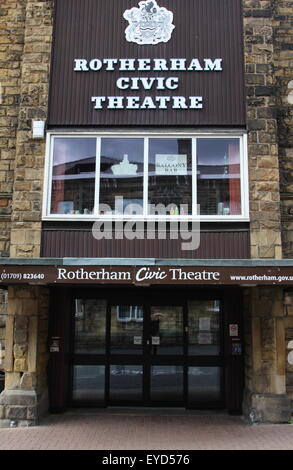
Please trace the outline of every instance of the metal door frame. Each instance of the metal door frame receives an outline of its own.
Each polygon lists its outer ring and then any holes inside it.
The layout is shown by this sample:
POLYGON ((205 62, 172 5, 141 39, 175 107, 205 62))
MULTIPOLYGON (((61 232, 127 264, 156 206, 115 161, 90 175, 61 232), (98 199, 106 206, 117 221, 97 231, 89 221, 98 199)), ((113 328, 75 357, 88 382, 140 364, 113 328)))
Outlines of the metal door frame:
MULTIPOLYGON (((122 364, 127 365, 142 365, 144 369, 143 388, 143 397, 141 403, 135 403, 135 406, 166 406, 166 402, 155 402, 150 400, 150 365, 179 365, 183 367, 183 397, 182 402, 168 402, 168 406, 180 406, 188 408, 204 409, 217 408, 225 408, 225 398, 226 394, 225 385, 227 378, 225 371, 225 340, 224 336, 225 330, 223 293, 220 289, 214 290, 193 290, 181 289, 177 291, 172 288, 172 293, 167 289, 152 289, 152 298, 146 299, 146 288, 138 289, 115 289, 115 299, 123 300, 127 295, 127 303, 143 305, 145 309, 158 305, 177 305, 183 307, 183 356, 157 356, 151 357, 146 350, 146 340, 144 334, 144 349, 141 356, 130 355, 120 356, 110 355, 110 309, 111 303, 110 299, 113 294, 113 288, 96 290, 90 289, 75 289, 72 293, 72 306, 74 298, 99 298, 107 300, 106 337, 106 348, 105 355, 73 355, 74 325, 73 313, 71 316, 71 341, 70 362, 71 366, 69 402, 70 406, 101 406, 97 403, 75 403, 72 399, 72 365, 105 365, 105 402, 102 406, 117 405, 122 406, 134 406, 133 402, 111 402, 109 395, 109 379, 110 365, 122 364), (221 354, 217 356, 188 356, 187 351, 188 344, 187 320, 187 302, 194 299, 211 300, 221 300, 220 323, 221 329, 220 334, 221 354), (221 366, 221 392, 222 399, 216 403, 200 403, 191 405, 188 401, 188 366, 221 366)), ((146 323, 144 318, 144 332, 146 323)))

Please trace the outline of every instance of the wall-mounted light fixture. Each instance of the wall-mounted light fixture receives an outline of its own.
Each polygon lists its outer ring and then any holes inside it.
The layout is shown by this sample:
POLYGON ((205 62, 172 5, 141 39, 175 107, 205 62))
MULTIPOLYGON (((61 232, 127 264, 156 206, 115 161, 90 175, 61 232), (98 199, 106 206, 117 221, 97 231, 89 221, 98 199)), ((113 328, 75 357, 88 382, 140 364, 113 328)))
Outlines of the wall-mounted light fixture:
POLYGON ((32 135, 33 139, 44 139, 45 135, 45 121, 32 121, 32 135))

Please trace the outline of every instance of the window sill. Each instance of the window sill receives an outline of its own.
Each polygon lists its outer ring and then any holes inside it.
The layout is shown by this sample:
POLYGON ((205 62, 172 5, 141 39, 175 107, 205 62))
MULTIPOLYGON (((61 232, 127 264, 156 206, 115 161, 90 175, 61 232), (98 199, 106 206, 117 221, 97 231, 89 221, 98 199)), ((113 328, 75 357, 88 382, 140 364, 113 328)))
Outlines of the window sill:
POLYGON ((216 216, 204 215, 199 217, 185 216, 161 216, 153 217, 130 216, 128 215, 124 216, 120 216, 111 215, 113 216, 77 215, 73 216, 71 215, 65 216, 67 215, 51 215, 49 216, 43 216, 42 219, 44 221, 58 221, 62 222, 67 221, 75 221, 94 222, 98 221, 111 222, 134 222, 134 221, 147 223, 148 222, 194 222, 200 223, 201 222, 249 222, 250 218, 245 216, 241 216, 237 215, 233 216, 216 216))

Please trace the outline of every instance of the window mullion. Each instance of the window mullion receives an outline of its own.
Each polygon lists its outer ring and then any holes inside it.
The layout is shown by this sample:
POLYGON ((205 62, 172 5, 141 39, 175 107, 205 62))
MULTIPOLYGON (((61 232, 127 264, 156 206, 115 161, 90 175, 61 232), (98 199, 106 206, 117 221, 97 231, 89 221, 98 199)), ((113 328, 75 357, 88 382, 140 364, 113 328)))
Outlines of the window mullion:
POLYGON ((248 173, 247 150, 247 136, 243 135, 240 139, 240 147, 241 151, 240 156, 240 170, 241 192, 241 216, 247 217, 249 212, 249 207, 248 196, 249 192, 248 177, 248 173))
POLYGON ((49 161, 48 170, 48 176, 46 184, 47 184, 47 192, 48 190, 47 199, 47 214, 51 214, 52 200, 52 194, 53 178, 53 174, 54 160, 53 162, 54 156, 54 152, 55 138, 53 135, 50 141, 49 161))
POLYGON ((192 142, 192 216, 194 216, 201 215, 197 213, 197 198, 198 200, 197 193, 197 139, 193 137, 192 142))
POLYGON ((100 172, 101 152, 101 139, 99 136, 96 140, 96 159, 95 180, 95 198, 94 211, 94 215, 99 218, 100 213, 99 208, 100 196, 99 191, 100 193, 100 172))

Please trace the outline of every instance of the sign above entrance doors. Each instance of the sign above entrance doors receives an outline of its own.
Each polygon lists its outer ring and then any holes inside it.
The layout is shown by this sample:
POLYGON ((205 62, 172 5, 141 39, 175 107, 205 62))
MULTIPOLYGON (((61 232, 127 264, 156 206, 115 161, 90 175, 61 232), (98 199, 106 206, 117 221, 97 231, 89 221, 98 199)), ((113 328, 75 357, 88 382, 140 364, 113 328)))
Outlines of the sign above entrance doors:
POLYGON ((149 0, 137 2, 137 0, 62 0, 54 0, 56 9, 49 118, 49 125, 152 125, 230 125, 237 126, 245 124, 243 76, 242 18, 241 0, 164 0, 149 0))
POLYGON ((171 266, 59 266, 25 266, 3 265, 0 269, 0 285, 23 284, 76 284, 80 285, 95 284, 124 284, 147 285, 159 284, 182 285, 240 285, 244 286, 257 285, 293 285, 292 267, 262 267, 212 266, 191 266, 187 267, 171 266))

